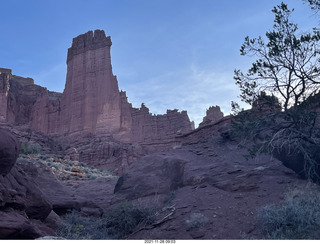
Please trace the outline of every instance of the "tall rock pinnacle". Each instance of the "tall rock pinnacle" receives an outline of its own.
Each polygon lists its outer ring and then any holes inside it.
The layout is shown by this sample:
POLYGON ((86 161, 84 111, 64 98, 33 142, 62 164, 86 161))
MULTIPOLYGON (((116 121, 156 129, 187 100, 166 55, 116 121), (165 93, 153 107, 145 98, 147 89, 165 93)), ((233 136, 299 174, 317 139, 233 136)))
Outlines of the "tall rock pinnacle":
POLYGON ((67 66, 67 75, 65 88, 61 102, 62 108, 62 122, 65 126, 62 132, 67 133, 71 133, 79 131, 96 131, 96 129, 102 127, 109 132, 116 132, 120 127, 120 99, 117 79, 112 72, 110 49, 112 43, 110 37, 106 37, 104 31, 95 29, 94 33, 90 31, 73 39, 72 46, 68 49, 67 66))
POLYGON ((112 43, 110 37, 105 35, 103 30, 95 30, 75 37, 72 42, 72 46, 68 49, 67 62, 67 72, 65 88, 63 94, 52 92, 34 84, 32 79, 11 75, 11 70, 0 69, 0 116, 0 121, 17 124, 29 124, 31 128, 46 134, 62 136, 77 135, 81 136, 89 133, 103 135, 110 135, 115 139, 122 142, 149 144, 153 149, 157 145, 162 148, 171 146, 177 134, 182 134, 192 130, 192 124, 189 119, 186 111, 169 110, 163 115, 152 115, 143 103, 140 108, 133 108, 127 99, 126 92, 119 91, 117 78, 113 75, 111 61, 110 50, 112 43))

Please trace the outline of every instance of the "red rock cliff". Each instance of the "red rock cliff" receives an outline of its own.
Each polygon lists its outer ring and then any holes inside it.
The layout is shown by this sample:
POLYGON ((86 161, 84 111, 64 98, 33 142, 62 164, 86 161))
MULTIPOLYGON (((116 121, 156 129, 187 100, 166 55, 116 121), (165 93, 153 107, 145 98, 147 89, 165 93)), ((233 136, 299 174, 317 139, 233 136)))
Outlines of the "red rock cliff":
POLYGON ((90 31, 73 39, 72 46, 68 49, 66 85, 63 94, 51 92, 44 88, 34 85, 32 79, 12 76, 10 70, 2 69, 0 76, 0 121, 19 124, 28 124, 34 129, 48 135, 82 135, 87 133, 112 135, 116 139, 124 142, 143 143, 151 144, 172 142, 176 135, 191 131, 193 128, 186 111, 169 110, 163 115, 152 115, 147 107, 143 105, 138 109, 133 107, 127 100, 126 93, 119 90, 117 80, 112 71, 110 48, 112 44, 110 37, 105 35, 103 30, 95 30, 94 32, 90 31))
POLYGON ((111 133, 117 133, 120 128, 120 97, 117 80, 112 71, 110 51, 111 43, 110 37, 106 37, 103 31, 97 30, 94 33, 90 31, 73 39, 72 47, 68 49, 67 68, 67 75, 65 89, 61 101, 61 122, 63 125, 60 129, 59 133, 90 132, 95 132, 97 131, 111 133))

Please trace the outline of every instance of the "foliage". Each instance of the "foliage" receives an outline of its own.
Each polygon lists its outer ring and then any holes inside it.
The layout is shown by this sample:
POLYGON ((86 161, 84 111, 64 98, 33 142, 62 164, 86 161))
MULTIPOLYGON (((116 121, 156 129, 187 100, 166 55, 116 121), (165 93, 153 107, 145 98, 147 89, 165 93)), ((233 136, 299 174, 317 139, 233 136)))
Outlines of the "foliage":
POLYGON ((206 218, 203 214, 199 213, 193 213, 190 215, 190 219, 189 219, 186 221, 187 225, 191 228, 196 228, 196 229, 204 226, 208 221, 207 216, 206 218))
POLYGON ((294 154, 301 156, 302 171, 306 178, 320 180, 318 161, 319 157, 320 129, 316 124, 317 115, 314 103, 314 96, 319 90, 320 60, 319 56, 320 32, 314 29, 312 33, 297 34, 298 26, 290 21, 290 17, 293 11, 288 9, 286 4, 282 3, 272 9, 275 16, 273 30, 266 33, 267 43, 261 37, 251 39, 247 36, 240 50, 241 54, 258 57, 246 74, 236 69, 234 78, 240 89, 242 101, 252 105, 252 111, 242 111, 236 102, 231 103, 235 116, 233 123, 234 133, 242 136, 242 145, 250 145, 250 156, 254 156, 258 153, 267 152, 277 156, 285 154, 290 157, 294 154))
POLYGON ((20 154, 28 155, 31 154, 40 154, 42 152, 42 148, 41 147, 38 143, 26 142, 22 142, 21 145, 21 149, 20 154))
POLYGON ((308 3, 309 3, 310 6, 312 10, 316 11, 317 13, 320 9, 320 0, 303 0, 308 3))
POLYGON ((319 54, 320 32, 315 30, 311 33, 307 33, 299 35, 297 33, 298 29, 297 24, 290 22, 290 17, 293 11, 288 9, 286 4, 282 3, 276 7, 271 11, 275 14, 274 25, 274 30, 266 33, 268 41, 266 44, 261 36, 251 39, 247 36, 240 50, 241 55, 246 55, 258 57, 246 74, 236 69, 234 78, 241 91, 241 100, 252 105, 262 91, 266 92, 268 95, 273 94, 279 97, 283 107, 286 110, 292 106, 296 107, 309 96, 316 94, 319 90, 320 61, 319 54))
POLYGON ((134 205, 128 202, 122 202, 99 218, 82 216, 78 211, 73 211, 67 215, 61 223, 57 233, 58 236, 68 239, 116 239, 120 239, 132 233, 139 225, 151 223, 155 215, 155 210, 152 208, 142 208, 134 205))
POLYGON ((99 218, 80 216, 82 215, 78 212, 74 210, 71 213, 67 214, 61 222, 56 234, 59 236, 69 240, 84 240, 111 239, 107 231, 104 227, 103 223, 103 219, 99 218))
POLYGON ((260 209, 257 218, 259 227, 266 238, 271 239, 320 239, 320 207, 319 203, 320 199, 320 192, 318 187, 312 187, 310 186, 306 188, 294 189, 289 192, 284 202, 280 204, 267 205, 260 209))
POLYGON ((105 224, 109 234, 115 238, 118 239, 130 234, 135 230, 138 225, 152 223, 154 219, 155 210, 152 208, 141 208, 134 205, 126 201, 121 203, 107 213, 104 217, 106 220, 105 224))

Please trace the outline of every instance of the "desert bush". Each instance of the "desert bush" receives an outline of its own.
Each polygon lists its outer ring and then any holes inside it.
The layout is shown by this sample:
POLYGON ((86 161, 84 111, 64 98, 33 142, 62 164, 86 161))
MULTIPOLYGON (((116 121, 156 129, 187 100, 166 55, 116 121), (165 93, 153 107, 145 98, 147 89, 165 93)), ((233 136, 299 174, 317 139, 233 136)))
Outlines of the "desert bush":
POLYGON ((119 239, 130 234, 140 225, 144 223, 147 224, 153 222, 154 210, 151 208, 142 208, 127 202, 123 202, 111 209, 100 218, 82 216, 78 211, 73 211, 65 216, 65 217, 61 222, 56 234, 66 239, 103 239, 119 239))
POLYGON ((207 216, 206 218, 203 214, 199 213, 192 213, 190 216, 190 220, 189 218, 186 222, 189 227, 194 229, 195 228, 199 228, 204 226, 208 221, 207 216))
POLYGON ((104 216, 106 227, 110 236, 114 237, 115 239, 119 239, 132 233, 139 225, 143 224, 147 224, 151 223, 154 219, 155 210, 152 208, 148 208, 136 206, 126 201, 121 203, 111 210, 104 216))
POLYGON ((21 149, 20 154, 28 155, 31 154, 40 154, 42 152, 42 148, 41 147, 38 143, 24 142, 21 145, 21 149))
POLYGON ((59 236, 69 240, 89 240, 106 239, 110 239, 106 229, 104 227, 103 222, 101 218, 87 217, 81 216, 81 214, 75 210, 65 216, 65 217, 61 222, 56 234, 59 236))
POLYGON ((309 185, 307 188, 297 188, 289 191, 284 202, 279 204, 266 205, 259 210, 257 217, 258 224, 262 233, 268 239, 320 239, 320 192, 318 187, 309 185))

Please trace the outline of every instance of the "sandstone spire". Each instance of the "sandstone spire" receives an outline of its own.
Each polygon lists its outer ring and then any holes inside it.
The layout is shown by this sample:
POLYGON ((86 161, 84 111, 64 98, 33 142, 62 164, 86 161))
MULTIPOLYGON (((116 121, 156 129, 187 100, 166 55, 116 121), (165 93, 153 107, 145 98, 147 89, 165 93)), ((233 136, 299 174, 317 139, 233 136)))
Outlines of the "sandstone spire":
POLYGON ((62 128, 62 133, 71 133, 79 131, 95 132, 97 128, 102 128, 109 132, 117 132, 120 127, 120 99, 117 79, 112 72, 110 49, 112 43, 110 37, 106 37, 104 31, 95 29, 94 33, 90 31, 73 39, 72 46, 68 49, 67 68, 67 75, 65 88, 61 102, 62 108, 61 113, 61 117, 64 128, 62 128))
POLYGON ((65 88, 63 94, 55 93, 34 84, 32 79, 19 77, 12 75, 10 70, 2 70, 0 76, 0 121, 18 124, 29 124, 31 128, 46 134, 61 136, 66 136, 78 134, 82 136, 89 133, 110 136, 117 141, 142 144, 146 147, 150 145, 153 151, 157 145, 161 149, 170 147, 174 142, 176 135, 191 131, 192 127, 186 111, 169 110, 163 115, 152 115, 143 103, 140 108, 133 108, 127 99, 126 93, 118 89, 118 82, 112 71, 110 51, 112 43, 110 37, 105 35, 103 30, 94 30, 81 35, 73 39, 72 46, 68 49, 67 62, 67 72, 65 88), (9 73, 11 75, 3 75, 9 73))

